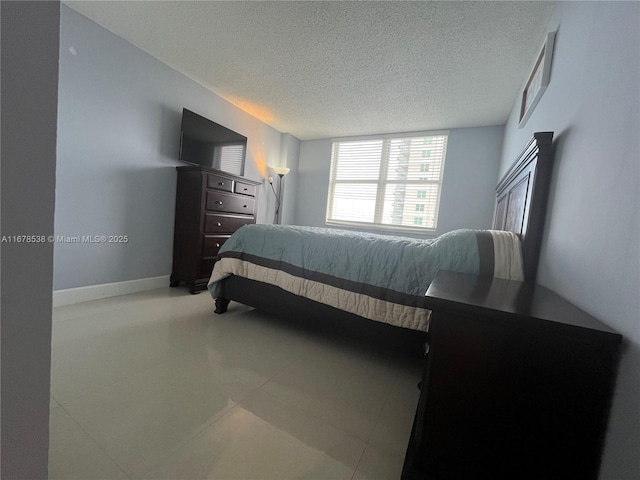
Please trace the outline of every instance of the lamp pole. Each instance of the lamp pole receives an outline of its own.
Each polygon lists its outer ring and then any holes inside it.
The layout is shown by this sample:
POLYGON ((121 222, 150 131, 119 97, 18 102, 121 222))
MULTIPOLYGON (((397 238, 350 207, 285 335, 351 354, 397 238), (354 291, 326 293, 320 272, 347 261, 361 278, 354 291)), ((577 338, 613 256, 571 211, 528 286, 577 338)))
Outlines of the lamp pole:
POLYGON ((280 210, 282 201, 282 187, 284 176, 284 174, 280 173, 279 175, 278 173, 279 179, 279 183, 277 200, 276 221, 277 224, 281 224, 281 214, 280 210))
POLYGON ((272 170, 278 175, 279 179, 278 193, 276 195, 277 204, 276 209, 276 214, 275 223, 280 225, 281 221, 281 214, 280 209, 281 207, 282 191, 284 176, 291 170, 287 167, 271 167, 272 170))

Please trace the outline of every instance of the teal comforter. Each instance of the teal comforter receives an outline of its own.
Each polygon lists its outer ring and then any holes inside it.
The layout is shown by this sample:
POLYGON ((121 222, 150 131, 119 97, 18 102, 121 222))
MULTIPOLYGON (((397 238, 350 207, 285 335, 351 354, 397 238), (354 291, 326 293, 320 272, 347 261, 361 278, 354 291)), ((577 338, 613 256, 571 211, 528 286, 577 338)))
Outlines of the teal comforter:
POLYGON ((248 225, 241 228, 226 241, 220 250, 207 288, 215 299, 225 299, 224 279, 232 275, 275 286, 290 293, 373 320, 411 329, 427 331, 430 315, 424 295, 435 275, 441 269, 473 274, 496 276, 522 280, 522 270, 519 237, 509 232, 456 230, 432 239, 417 239, 312 227, 266 225, 248 225))
MULTIPOLYGON (((387 291, 413 296, 423 296, 438 270, 443 269, 475 274, 479 272, 480 260, 476 233, 472 230, 456 230, 432 239, 416 239, 334 229, 294 226, 262 225, 246 225, 230 237, 220 249, 219 258, 236 258, 254 262, 269 268, 283 269, 297 277, 321 280, 342 288, 370 286, 387 291)), ((220 294, 219 281, 213 280, 208 287, 214 299, 220 294)))

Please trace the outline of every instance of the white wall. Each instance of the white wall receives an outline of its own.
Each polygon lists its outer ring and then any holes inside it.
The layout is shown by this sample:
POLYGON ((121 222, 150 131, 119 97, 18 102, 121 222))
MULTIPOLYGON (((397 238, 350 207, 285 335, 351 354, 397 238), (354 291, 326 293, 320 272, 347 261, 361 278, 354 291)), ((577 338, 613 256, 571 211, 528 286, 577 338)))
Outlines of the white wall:
MULTIPOLYGON (((503 138, 503 126, 498 126, 473 128, 451 129, 449 133, 437 232, 431 236, 436 236, 449 231, 461 228, 486 229, 491 227, 494 207, 496 180, 501 154, 503 138)), ((330 170, 332 139, 301 141, 298 177, 298 188, 295 224, 314 226, 326 226, 325 222, 330 170)))
MULTIPOLYGON (((60 4, 56 1, 43 2, 1 2, 1 62, 2 82, 1 99, 2 131, 1 236, 33 235, 39 238, 53 234, 56 154, 56 130, 60 4)), ((49 397, 51 342, 53 249, 51 242, 23 243, 3 242, 1 250, 1 373, 1 478, 6 479, 47 479, 49 432, 49 397)))
POLYGON ((625 337, 625 341, 601 473, 602 479, 623 480, 640 478, 640 292, 640 167, 640 90, 640 28, 640 2, 560 2, 549 26, 550 31, 557 29, 550 84, 524 128, 517 129, 517 104, 513 110, 506 126, 501 172, 506 170, 509 162, 534 131, 547 130, 555 132, 557 150, 538 276, 538 281, 617 330, 625 337))
MULTIPOLYGON (((261 181, 269 175, 266 164, 283 165, 281 146, 282 134, 71 9, 63 5, 61 18, 58 153, 55 226, 56 235, 128 235, 128 244, 55 244, 54 289, 60 289, 163 276, 171 274, 175 199, 181 113, 185 107, 248 137, 245 177, 261 181)), ((257 222, 272 223, 275 210, 273 194, 268 184, 264 183, 259 189, 257 222)), ((297 139, 288 135, 287 144, 293 152, 297 139)), ((293 188, 289 193, 289 200, 294 201, 293 188)))

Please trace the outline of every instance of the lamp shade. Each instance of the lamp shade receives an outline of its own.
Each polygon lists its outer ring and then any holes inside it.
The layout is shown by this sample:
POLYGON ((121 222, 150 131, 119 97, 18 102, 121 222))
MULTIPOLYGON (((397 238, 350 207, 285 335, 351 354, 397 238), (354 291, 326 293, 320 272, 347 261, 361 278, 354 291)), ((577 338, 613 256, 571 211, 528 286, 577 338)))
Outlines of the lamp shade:
POLYGON ((289 173, 290 169, 290 168, 287 167, 278 166, 274 167, 271 167, 272 169, 277 175, 282 176, 283 176, 289 173))

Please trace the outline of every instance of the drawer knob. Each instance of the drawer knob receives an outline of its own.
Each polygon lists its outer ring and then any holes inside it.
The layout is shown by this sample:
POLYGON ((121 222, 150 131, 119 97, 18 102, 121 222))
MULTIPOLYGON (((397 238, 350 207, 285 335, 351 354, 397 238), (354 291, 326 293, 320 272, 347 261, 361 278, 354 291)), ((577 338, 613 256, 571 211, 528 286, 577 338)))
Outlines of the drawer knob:
POLYGON ((216 201, 215 204, 219 205, 223 205, 223 202, 221 201, 216 201))
POLYGON ((218 182, 219 187, 220 186, 224 186, 224 182, 218 182))
POLYGON ((220 248, 221 245, 218 243, 215 244, 216 248, 220 248))
POLYGON ((219 222, 217 222, 216 225, 217 227, 221 227, 223 225, 219 222))

